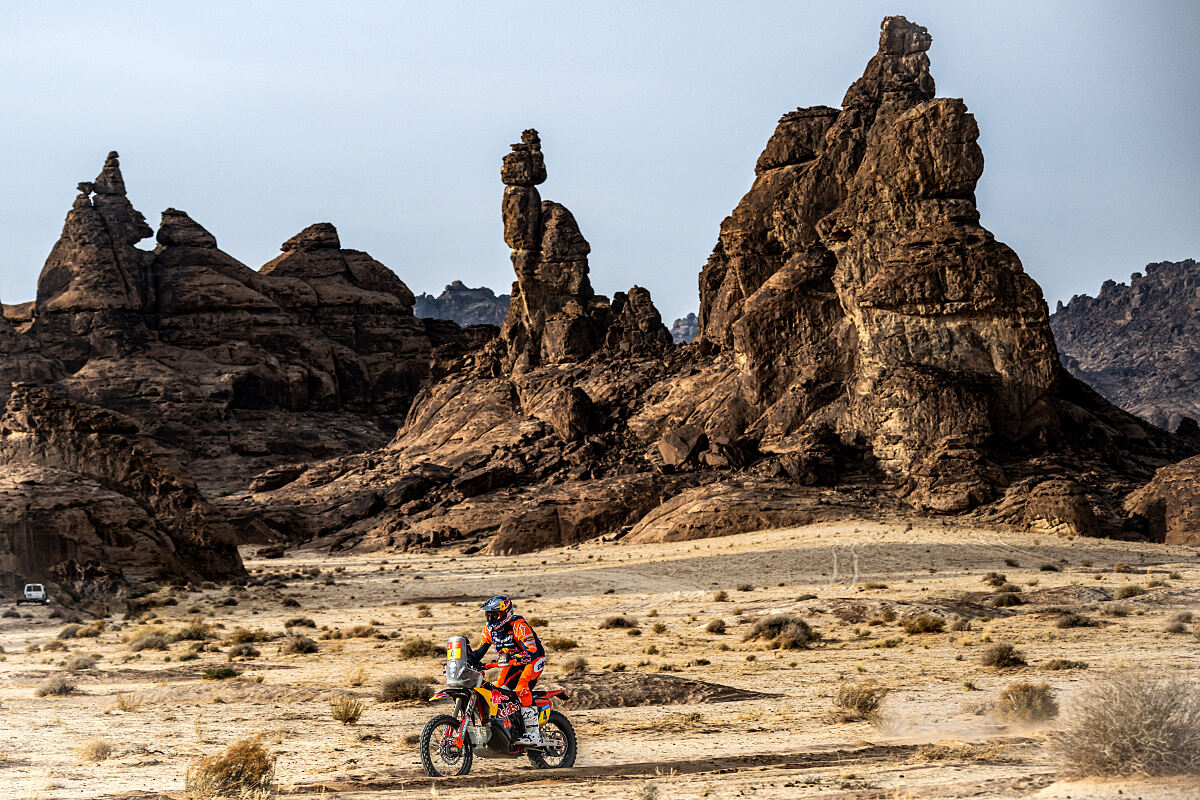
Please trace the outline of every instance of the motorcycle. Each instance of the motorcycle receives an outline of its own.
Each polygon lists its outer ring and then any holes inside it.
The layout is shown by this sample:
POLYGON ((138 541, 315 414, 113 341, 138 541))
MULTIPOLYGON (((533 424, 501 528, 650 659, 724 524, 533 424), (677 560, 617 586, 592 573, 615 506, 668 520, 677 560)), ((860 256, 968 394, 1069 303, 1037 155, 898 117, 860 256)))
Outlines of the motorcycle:
POLYGON ((420 751, 423 767, 430 777, 463 776, 469 773, 475 756, 486 758, 515 758, 525 754, 532 764, 539 769, 568 768, 574 765, 577 749, 576 733, 566 716, 554 708, 554 698, 569 699, 563 690, 533 691, 533 704, 538 710, 539 729, 543 743, 539 747, 515 742, 523 730, 520 704, 509 694, 485 680, 485 671, 500 664, 481 664, 473 660, 467 639, 457 635, 448 640, 445 672, 446 688, 433 696, 430 701, 450 699, 454 703, 453 714, 436 715, 426 723, 420 738, 420 751))

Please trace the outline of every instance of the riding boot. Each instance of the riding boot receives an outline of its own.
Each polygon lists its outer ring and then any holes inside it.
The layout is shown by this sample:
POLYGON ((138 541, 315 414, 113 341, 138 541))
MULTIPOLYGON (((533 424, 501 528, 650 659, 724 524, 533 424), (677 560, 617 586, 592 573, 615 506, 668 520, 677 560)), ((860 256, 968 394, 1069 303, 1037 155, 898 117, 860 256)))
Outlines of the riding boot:
POLYGON ((538 709, 535 707, 524 707, 521 709, 524 732, 516 742, 528 745, 539 746, 543 744, 539 729, 538 714, 538 709))

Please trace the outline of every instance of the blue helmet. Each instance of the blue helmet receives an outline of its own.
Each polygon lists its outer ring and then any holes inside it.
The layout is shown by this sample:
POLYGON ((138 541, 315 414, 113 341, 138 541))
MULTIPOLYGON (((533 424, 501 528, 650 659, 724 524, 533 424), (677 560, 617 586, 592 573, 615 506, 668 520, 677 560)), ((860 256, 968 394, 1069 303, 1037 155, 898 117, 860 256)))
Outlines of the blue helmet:
POLYGON ((492 627, 504 624, 513 619, 513 604, 510 598, 506 596, 494 596, 483 603, 478 609, 485 613, 485 618, 488 626, 492 627))

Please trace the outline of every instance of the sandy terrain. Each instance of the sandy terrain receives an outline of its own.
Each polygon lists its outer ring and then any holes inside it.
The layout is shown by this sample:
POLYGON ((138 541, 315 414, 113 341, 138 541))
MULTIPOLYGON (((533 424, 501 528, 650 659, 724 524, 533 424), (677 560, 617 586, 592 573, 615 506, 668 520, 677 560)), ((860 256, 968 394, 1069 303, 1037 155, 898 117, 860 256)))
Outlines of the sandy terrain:
POLYGON ((439 659, 400 657, 404 639, 465 633, 478 640, 477 598, 510 592, 524 616, 549 620, 538 633, 577 640, 577 649, 551 654, 543 685, 553 685, 568 657, 583 656, 592 682, 623 664, 622 686, 636 687, 643 674, 669 673, 767 694, 744 701, 567 710, 580 736, 578 767, 558 773, 537 772, 527 761, 476 760, 470 777, 437 781, 435 797, 495 797, 497 785, 544 798, 1013 798, 1196 798, 1200 784, 1183 780, 1060 783, 1040 730, 1008 725, 989 708, 1002 689, 1020 678, 1049 682, 1066 708, 1078 686, 1107 669, 1175 670, 1200 682, 1200 642, 1193 622, 1184 633, 1165 633, 1169 618, 1182 611, 1200 612, 1200 552, 1195 548, 1001 533, 947 524, 887 525, 864 522, 828 524, 667 545, 590 544, 516 557, 465 556, 455 553, 332 557, 309 551, 266 562, 245 556, 255 579, 320 567, 320 574, 287 578, 284 585, 161 591, 150 597, 175 601, 150 611, 168 632, 198 618, 222 626, 198 657, 180 662, 194 641, 132 654, 122 640, 139 626, 115 613, 99 637, 58 640, 64 621, 43 608, 21 607, 21 618, 0 618, 0 796, 18 798, 179 797, 189 761, 257 733, 278 757, 278 780, 283 796, 358 798, 430 797, 431 791, 410 738, 440 706, 376 703, 373 692, 390 675, 440 676, 439 659), (310 617, 318 628, 296 628, 320 644, 317 654, 281 655, 278 639, 255 644, 261 655, 233 663, 243 674, 228 680, 201 680, 202 668, 229 663, 221 640, 240 627, 278 635, 294 617, 310 617), (799 613, 822 634, 823 642, 808 650, 774 651, 742 638, 757 618, 775 612, 799 613), (834 721, 832 697, 840 683, 870 678, 892 687, 878 723, 834 721), (953 618, 983 613, 965 630, 906 635, 887 610, 902 618, 924 610, 953 618), (1030 666, 999 671, 979 665, 987 641, 1016 643, 1030 666), (985 574, 995 570, 1023 589, 1025 605, 992 610, 985 574), (330 717, 329 699, 349 692, 368 704, 358 724, 344 727, 330 717), (76 694, 36 698, 35 689, 52 674, 67 674, 76 694), (1057 628, 1055 609, 1072 609, 1102 622, 1098 627, 1057 628), (79 745, 97 736, 113 745, 108 759, 92 763, 78 756, 79 745), (1147 593, 1124 601, 1099 600, 1096 586, 1109 592, 1128 583, 1147 587, 1147 593), (369 624, 381 637, 321 639, 321 627, 345 631, 369 624), (610 614, 634 617, 641 635, 598 627, 610 614), (63 662, 83 653, 99 657, 95 668, 64 673, 63 662), (1043 665, 1055 658, 1087 662, 1087 669, 1049 670, 1043 665), (116 709, 119 693, 132 693, 132 711, 116 709), (727 623, 724 635, 704 630, 717 617, 727 623), (53 640, 68 649, 44 651, 53 640), (1134 573, 1113 572, 1120 562, 1134 573))

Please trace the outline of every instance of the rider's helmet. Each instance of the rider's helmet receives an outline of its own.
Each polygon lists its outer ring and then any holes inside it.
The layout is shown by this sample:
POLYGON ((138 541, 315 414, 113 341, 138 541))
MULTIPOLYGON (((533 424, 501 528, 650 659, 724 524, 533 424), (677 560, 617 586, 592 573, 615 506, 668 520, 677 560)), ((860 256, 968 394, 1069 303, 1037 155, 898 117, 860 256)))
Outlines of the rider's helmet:
POLYGON ((486 624, 490 627, 495 627, 506 623, 513 619, 513 604, 510 598, 506 596, 494 596, 483 603, 478 609, 485 613, 486 624))

